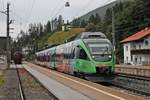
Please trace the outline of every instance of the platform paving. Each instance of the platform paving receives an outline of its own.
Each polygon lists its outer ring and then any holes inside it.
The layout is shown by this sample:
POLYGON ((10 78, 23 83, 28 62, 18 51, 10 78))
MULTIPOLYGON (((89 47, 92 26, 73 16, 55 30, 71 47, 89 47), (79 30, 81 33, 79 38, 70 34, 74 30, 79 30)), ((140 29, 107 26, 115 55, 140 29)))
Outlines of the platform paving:
POLYGON ((92 100, 91 98, 84 95, 83 94, 78 92, 73 89, 66 86, 53 79, 52 79, 45 75, 35 70, 30 67, 26 66, 28 65, 23 65, 27 71, 30 71, 28 72, 32 73, 32 75, 36 77, 38 81, 39 80, 53 95, 54 95, 60 100, 92 100))

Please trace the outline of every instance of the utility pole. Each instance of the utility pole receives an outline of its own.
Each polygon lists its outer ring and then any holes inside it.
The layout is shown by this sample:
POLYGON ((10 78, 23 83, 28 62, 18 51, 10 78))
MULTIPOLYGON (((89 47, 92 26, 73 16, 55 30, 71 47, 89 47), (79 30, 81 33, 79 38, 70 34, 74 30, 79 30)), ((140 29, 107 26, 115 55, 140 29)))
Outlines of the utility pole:
POLYGON ((115 53, 116 48, 115 47, 116 43, 115 38, 115 20, 114 16, 115 18, 113 6, 112 8, 112 32, 113 44, 113 49, 115 53))
POLYGON ((7 3, 7 14, 6 12, 7 16, 7 66, 9 69, 10 65, 11 55, 10 46, 10 42, 9 29, 10 29, 9 26, 11 23, 9 19, 9 9, 10 3, 7 3))
POLYGON ((7 53, 7 66, 9 69, 10 65, 11 56, 10 45, 10 38, 9 33, 10 27, 9 26, 13 21, 14 20, 10 20, 9 17, 9 9, 10 3, 7 3, 7 10, 5 11, 0 11, 0 13, 5 14, 7 17, 7 25, 6 29, 7 35, 7 41, 6 45, 7 53))

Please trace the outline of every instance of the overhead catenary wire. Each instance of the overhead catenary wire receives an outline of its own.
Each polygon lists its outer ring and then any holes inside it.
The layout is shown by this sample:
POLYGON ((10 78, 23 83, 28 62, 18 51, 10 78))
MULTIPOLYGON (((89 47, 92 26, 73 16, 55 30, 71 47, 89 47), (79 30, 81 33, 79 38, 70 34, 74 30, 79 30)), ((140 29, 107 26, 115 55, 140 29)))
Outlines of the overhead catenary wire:
MULTIPOLYGON (((79 14, 81 11, 84 12, 84 10, 90 9, 88 8, 92 5, 93 2, 94 4, 94 0, 92 3, 91 0, 89 0, 77 13, 73 16, 76 18, 80 15, 79 14), (80 11, 80 12, 79 13, 79 11, 80 11)), ((112 2, 112 0, 108 0, 102 5, 100 6, 103 6, 111 2, 112 2)), ((92 10, 88 11, 90 12, 92 10)), ((85 15, 84 13, 83 15, 85 15)))
POLYGON ((53 10, 52 8, 52 11, 50 15, 52 17, 54 13, 54 11, 55 13, 59 6, 59 4, 57 4, 62 0, 58 0, 58 2, 57 1, 55 6, 53 10))
MULTIPOLYGON (((28 23, 30 19, 34 8, 35 2, 35 0, 32 0, 31 5, 31 7, 27 7, 31 9, 27 12, 29 13, 24 15, 26 16, 21 16, 17 13, 13 11, 11 12, 16 15, 18 15, 16 16, 20 19, 20 23, 19 23, 21 30, 25 30, 24 29, 26 30, 28 25, 28 23), (23 23, 24 21, 24 25, 23 23)), ((18 30, 20 29, 18 28, 17 28, 18 30)), ((18 33, 18 35, 19 35, 19 34, 18 33)))
POLYGON ((6 9, 4 7, 4 2, 5 1, 1 0, 2 4, 2 9, 6 9))
POLYGON ((52 18, 55 18, 63 9, 64 7, 65 9, 64 3, 58 10, 52 18))
POLYGON ((16 31, 19 32, 21 27, 21 30, 22 30, 21 26, 22 27, 23 22, 23 18, 17 13, 13 11, 11 12, 16 15, 18 19, 15 19, 15 23, 17 23, 19 24, 14 27, 16 27, 16 31), (18 25, 19 25, 19 26, 18 27, 18 25))
POLYGON ((74 17, 78 17, 78 16, 81 11, 85 10, 88 6, 90 3, 91 5, 91 0, 90 0, 78 11, 77 11, 75 15, 74 16, 74 17), (79 11, 80 11, 80 12, 79 12, 79 11))
POLYGON ((26 27, 24 28, 26 28, 31 17, 33 9, 35 4, 35 0, 33 0, 32 5, 31 3, 31 8, 28 16, 26 17, 27 19, 24 26, 26 27))
MULTIPOLYGON (((65 4, 66 0, 65 0, 58 10, 54 15, 54 16, 51 17, 54 18, 65 8, 65 4)), ((67 1, 68 1, 69 0, 67 0, 67 1)))
MULTIPOLYGON (((65 7, 65 3, 63 3, 58 10, 53 16, 52 14, 51 21, 51 30, 53 31, 54 24, 53 23, 53 22, 57 16, 65 7)), ((65 1, 66 1, 67 0, 65 0, 65 1)))

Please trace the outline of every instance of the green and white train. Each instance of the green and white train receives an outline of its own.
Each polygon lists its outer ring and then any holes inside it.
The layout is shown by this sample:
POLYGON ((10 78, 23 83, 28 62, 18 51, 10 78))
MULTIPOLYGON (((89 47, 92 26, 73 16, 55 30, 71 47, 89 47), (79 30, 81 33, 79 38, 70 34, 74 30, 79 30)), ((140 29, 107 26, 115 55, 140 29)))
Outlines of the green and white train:
POLYGON ((38 64, 46 66, 53 69, 56 69, 57 71, 73 75, 79 75, 88 79, 92 81, 107 81, 112 79, 113 77, 115 66, 115 58, 112 45, 111 43, 106 37, 103 33, 99 32, 83 32, 74 40, 70 42, 66 43, 53 47, 47 49, 36 53, 36 58, 37 56, 36 63, 38 64))

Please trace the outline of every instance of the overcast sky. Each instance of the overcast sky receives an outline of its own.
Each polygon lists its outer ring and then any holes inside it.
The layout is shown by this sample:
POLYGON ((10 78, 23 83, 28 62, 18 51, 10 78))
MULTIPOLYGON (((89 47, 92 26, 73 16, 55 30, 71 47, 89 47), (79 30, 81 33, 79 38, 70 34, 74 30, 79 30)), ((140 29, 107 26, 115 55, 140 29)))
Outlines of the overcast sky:
MULTIPOLYGON (((69 20, 71 21, 73 19, 83 15, 88 12, 94 9, 107 4, 115 0, 0 0, 0 11, 2 11, 6 10, 6 5, 7 1, 9 1, 11 3, 10 8, 10 18, 15 20, 15 22, 10 26, 16 29, 13 30, 13 33, 10 33, 13 38, 17 37, 18 34, 21 29, 26 30, 27 30, 29 22, 30 23, 38 23, 40 22, 44 24, 49 20, 61 14, 63 16, 64 20, 69 20), (64 7, 66 1, 69 1, 70 3, 70 7, 66 8, 67 7, 64 7)), ((0 36, 5 36, 6 34, 6 17, 5 15, 0 13, 0 36)))

